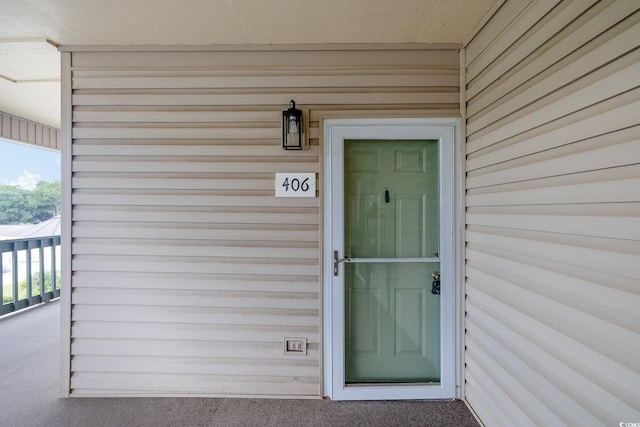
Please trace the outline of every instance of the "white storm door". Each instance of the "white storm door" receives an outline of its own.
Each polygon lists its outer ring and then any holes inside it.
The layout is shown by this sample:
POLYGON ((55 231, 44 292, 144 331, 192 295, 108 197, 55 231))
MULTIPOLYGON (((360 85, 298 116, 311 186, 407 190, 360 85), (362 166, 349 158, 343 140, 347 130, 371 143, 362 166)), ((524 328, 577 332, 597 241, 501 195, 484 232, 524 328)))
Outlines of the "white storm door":
POLYGON ((453 398, 455 393, 455 370, 453 234, 453 153, 455 129, 453 124, 433 124, 423 120, 396 120, 338 120, 325 122, 328 202, 327 243, 324 262, 332 267, 327 269, 331 332, 331 398, 338 400, 403 399, 424 399, 453 398), (439 290, 434 285, 433 273, 440 276, 439 290))

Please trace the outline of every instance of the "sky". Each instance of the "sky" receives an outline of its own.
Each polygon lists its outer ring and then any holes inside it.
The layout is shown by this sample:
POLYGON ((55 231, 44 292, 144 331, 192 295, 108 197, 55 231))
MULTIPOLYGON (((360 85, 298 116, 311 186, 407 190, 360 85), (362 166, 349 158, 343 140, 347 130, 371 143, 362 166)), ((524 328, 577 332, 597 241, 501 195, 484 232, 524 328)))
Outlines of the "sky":
POLYGON ((10 142, 0 139, 0 185, 18 185, 27 190, 32 190, 35 186, 37 182, 42 181, 52 182, 60 179, 61 173, 61 161, 59 152, 10 142))

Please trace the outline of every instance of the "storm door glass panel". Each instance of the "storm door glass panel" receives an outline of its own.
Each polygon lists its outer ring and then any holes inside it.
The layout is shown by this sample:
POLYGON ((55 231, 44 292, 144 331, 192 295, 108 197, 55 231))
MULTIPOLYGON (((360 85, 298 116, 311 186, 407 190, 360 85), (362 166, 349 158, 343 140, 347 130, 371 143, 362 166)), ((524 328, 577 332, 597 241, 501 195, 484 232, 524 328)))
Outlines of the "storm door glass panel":
POLYGON ((345 253, 348 260, 345 266, 345 375, 346 383, 431 383, 440 381, 440 296, 432 294, 432 272, 438 271, 439 226, 438 141, 430 140, 393 141, 385 140, 346 140, 344 144, 345 226, 345 253))

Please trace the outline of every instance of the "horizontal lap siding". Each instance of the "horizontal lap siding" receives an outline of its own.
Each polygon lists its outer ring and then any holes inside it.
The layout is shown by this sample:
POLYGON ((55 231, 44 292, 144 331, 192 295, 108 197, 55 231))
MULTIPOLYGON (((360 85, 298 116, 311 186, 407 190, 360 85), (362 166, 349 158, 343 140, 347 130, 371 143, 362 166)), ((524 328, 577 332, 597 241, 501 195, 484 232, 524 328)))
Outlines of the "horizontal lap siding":
POLYGON ((72 264, 71 395, 171 395, 321 397, 321 295, 320 198, 286 199, 273 197, 275 172, 320 172, 320 119, 327 115, 457 116, 459 112, 459 59, 456 50, 393 50, 360 51, 178 52, 72 52, 72 264), (281 112, 292 98, 309 114, 311 148, 300 153, 281 150, 281 112), (283 337, 307 337, 308 356, 284 357, 283 337))
POLYGON ((528 2, 508 1, 466 47, 467 154, 466 275, 466 399, 486 425, 612 425, 640 418, 640 266, 640 15, 638 1, 538 1, 528 2))

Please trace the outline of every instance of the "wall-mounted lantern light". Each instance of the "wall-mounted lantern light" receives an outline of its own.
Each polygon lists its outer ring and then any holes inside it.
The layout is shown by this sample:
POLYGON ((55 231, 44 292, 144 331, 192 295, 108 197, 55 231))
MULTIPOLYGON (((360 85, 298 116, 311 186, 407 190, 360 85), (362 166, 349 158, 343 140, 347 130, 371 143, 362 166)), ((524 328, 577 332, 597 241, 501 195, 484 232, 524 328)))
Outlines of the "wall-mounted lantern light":
POLYGON ((282 127, 283 131, 282 142, 283 149, 288 150, 303 150, 303 122, 302 111, 295 108, 295 101, 291 100, 289 109, 283 111, 283 120, 282 127))

